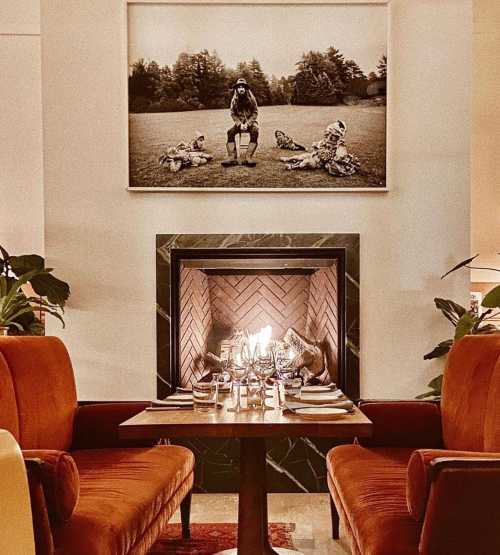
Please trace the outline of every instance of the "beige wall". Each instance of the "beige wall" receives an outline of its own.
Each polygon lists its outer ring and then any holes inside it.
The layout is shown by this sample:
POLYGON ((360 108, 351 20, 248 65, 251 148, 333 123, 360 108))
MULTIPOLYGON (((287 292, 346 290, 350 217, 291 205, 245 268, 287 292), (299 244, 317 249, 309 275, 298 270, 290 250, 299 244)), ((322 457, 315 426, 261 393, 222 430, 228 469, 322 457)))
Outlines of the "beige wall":
MULTIPOLYGON (((498 56, 500 49, 500 2, 493 0, 474 0, 474 24, 473 47, 474 58, 473 73, 472 181, 471 207, 472 223, 472 253, 481 252, 481 257, 477 259, 478 265, 500 267, 500 224, 500 166, 498 161, 500 144, 500 67, 498 56)), ((498 272, 472 271, 472 282, 500 281, 498 272)))
POLYGON ((470 128, 471 0, 392 0, 392 75, 389 131, 392 141, 389 172, 393 191, 383 194, 214 194, 204 193, 134 194, 127 191, 127 110, 123 2, 119 0, 42 0, 45 195, 46 247, 49 262, 71 283, 73 291, 64 332, 52 322, 49 329, 63 338, 71 351, 81 398, 149 398, 155 395, 155 233, 324 232, 360 232, 361 238, 361 387, 363 396, 413 397, 437 371, 437 367, 422 360, 422 354, 449 335, 449 328, 433 307, 432 297, 445 295, 466 302, 468 275, 457 275, 443 282, 438 278, 458 257, 470 253, 470 128))
POLYGON ((43 253, 43 185, 42 156, 42 124, 40 38, 40 8, 38 0, 2 0, 0 11, 0 243, 14 253, 36 252, 43 253))

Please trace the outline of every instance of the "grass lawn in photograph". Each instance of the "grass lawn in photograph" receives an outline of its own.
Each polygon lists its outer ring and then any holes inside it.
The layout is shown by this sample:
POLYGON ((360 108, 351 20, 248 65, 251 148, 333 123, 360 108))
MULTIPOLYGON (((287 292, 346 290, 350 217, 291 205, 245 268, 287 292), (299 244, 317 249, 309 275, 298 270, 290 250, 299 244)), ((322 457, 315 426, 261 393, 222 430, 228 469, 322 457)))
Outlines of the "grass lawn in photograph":
POLYGON ((299 106, 285 105, 260 107, 258 120, 260 128, 259 144, 255 157, 258 166, 254 168, 239 166, 223 168, 220 163, 226 156, 226 132, 232 125, 229 109, 207 110, 180 112, 129 114, 130 161, 130 187, 197 187, 210 189, 215 187, 230 188, 344 188, 385 188, 386 147, 386 108, 382 106, 359 105, 349 106, 299 106), (322 139, 324 128, 338 119, 343 120, 347 125, 346 144, 348 151, 358 157, 361 163, 361 171, 353 176, 343 177, 332 177, 324 169, 288 171, 280 160, 281 156, 293 156, 294 152, 277 148, 274 133, 279 128, 310 151, 311 144, 322 139), (214 156, 213 160, 204 166, 183 168, 178 173, 172 173, 158 163, 158 158, 168 147, 193 138, 197 130, 205 135, 205 150, 214 156))

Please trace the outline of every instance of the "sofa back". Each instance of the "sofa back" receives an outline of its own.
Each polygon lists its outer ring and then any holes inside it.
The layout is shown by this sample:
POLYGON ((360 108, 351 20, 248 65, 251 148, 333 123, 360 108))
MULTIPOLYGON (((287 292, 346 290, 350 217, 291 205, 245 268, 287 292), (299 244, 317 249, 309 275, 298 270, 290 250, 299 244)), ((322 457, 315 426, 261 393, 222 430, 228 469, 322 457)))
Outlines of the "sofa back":
POLYGON ((444 374, 441 406, 444 443, 447 449, 479 451, 500 452, 500 334, 487 335, 466 336, 455 344, 449 354, 446 368, 444 374))
POLYGON ((54 337, 0 337, 0 427, 9 430, 24 449, 49 449, 68 450, 72 440, 73 421, 77 406, 76 393, 73 371, 67 350, 62 342, 54 337))

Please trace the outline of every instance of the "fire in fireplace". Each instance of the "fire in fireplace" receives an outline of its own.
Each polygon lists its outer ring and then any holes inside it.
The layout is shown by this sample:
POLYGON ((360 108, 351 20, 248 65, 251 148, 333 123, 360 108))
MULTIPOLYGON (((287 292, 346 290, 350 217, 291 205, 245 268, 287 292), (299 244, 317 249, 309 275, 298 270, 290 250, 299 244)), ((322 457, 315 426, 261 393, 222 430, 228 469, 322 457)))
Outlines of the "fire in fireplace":
POLYGON ((345 248, 298 248, 178 249, 171 250, 171 314, 173 386, 188 386, 215 370, 220 370, 228 356, 240 356, 243 346, 264 353, 269 351, 310 383, 342 383, 345 361, 345 248))

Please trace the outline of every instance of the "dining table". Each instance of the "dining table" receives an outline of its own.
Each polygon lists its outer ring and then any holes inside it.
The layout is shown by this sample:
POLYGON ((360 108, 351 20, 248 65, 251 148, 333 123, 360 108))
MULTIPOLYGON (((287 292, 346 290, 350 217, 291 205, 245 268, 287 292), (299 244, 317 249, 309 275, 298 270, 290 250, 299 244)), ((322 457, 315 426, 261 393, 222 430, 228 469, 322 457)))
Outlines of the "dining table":
POLYGON ((272 547, 269 543, 266 477, 266 439, 277 438, 310 437, 321 438, 352 439, 356 437, 369 437, 372 433, 372 423, 356 406, 348 413, 334 420, 306 420, 294 413, 278 407, 266 410, 258 409, 247 409, 240 412, 231 412, 231 398, 222 398, 219 408, 206 411, 167 408, 165 411, 160 407, 156 410, 145 410, 120 424, 119 429, 120 437, 124 439, 164 439, 175 440, 175 438, 238 438, 240 443, 239 473, 238 526, 237 548, 221 552, 216 555, 254 555, 293 554, 299 552, 287 549, 272 547))

